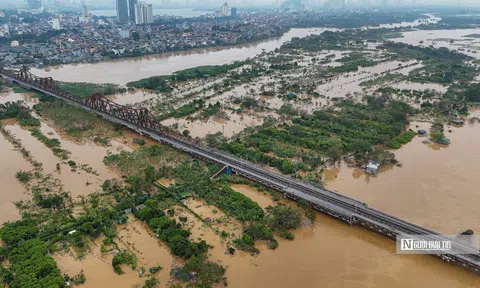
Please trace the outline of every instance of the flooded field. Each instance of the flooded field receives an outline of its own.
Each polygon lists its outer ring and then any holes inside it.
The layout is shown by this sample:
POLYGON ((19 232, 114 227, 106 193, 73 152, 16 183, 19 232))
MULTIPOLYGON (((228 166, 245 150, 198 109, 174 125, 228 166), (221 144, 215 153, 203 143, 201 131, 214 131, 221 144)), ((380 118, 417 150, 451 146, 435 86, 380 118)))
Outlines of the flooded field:
MULTIPOLYGON (((71 192, 73 199, 81 195, 85 196, 98 190, 102 183, 107 179, 118 178, 118 175, 108 169, 103 163, 103 159, 107 154, 108 149, 92 143, 88 143, 81 145, 68 140, 58 134, 54 129, 43 122, 40 130, 46 135, 59 139, 63 148, 71 152, 70 159, 79 165, 86 164, 96 172, 89 173, 78 169, 73 170, 66 162, 55 156, 51 150, 38 140, 31 135, 28 129, 21 127, 17 124, 8 125, 4 128, 9 131, 22 142, 26 149, 30 151, 34 159, 42 164, 44 174, 51 174, 61 182, 64 191, 71 192)), ((119 143, 114 143, 111 149, 115 151, 126 148, 119 143)))
POLYGON ((0 221, 1 223, 9 221, 19 220, 21 218, 18 210, 13 203, 22 200, 26 200, 30 198, 25 192, 25 190, 23 186, 15 177, 16 172, 21 171, 28 171, 32 169, 32 165, 25 160, 19 152, 14 150, 14 146, 4 138, 4 136, 0 133, 0 172, 0 182, 2 186, 0 190, 0 221))
POLYGON ((403 38, 390 39, 393 41, 402 42, 407 44, 423 46, 427 47, 431 45, 436 48, 444 47, 449 49, 458 51, 462 53, 476 58, 480 58, 480 40, 476 38, 466 37, 467 35, 480 33, 480 29, 475 29, 444 30, 422 30, 407 32, 403 32, 403 38))
POLYGON ((141 89, 138 89, 134 91, 129 91, 125 93, 118 94, 112 95, 107 96, 108 99, 117 103, 121 105, 127 105, 136 103, 153 99, 157 97, 157 94, 153 91, 149 91, 141 89))
MULTIPOLYGON (((87 280, 81 287, 91 288, 98 287, 130 287, 143 284, 146 279, 139 278, 137 271, 133 271, 129 268, 123 268, 124 274, 120 275, 115 274, 112 267, 112 260, 114 256, 112 253, 102 253, 101 251, 102 237, 93 242, 90 243, 90 252, 81 260, 76 259, 72 253, 58 253, 54 255, 58 267, 62 273, 65 273, 71 276, 78 274, 81 270, 83 270, 87 280)), ((122 250, 127 247, 121 246, 122 250)))
POLYGON ((402 90, 404 89, 409 90, 420 90, 418 91, 426 90, 430 90, 438 92, 443 93, 447 92, 448 88, 448 86, 432 83, 423 83, 403 82, 399 82, 392 84, 391 87, 402 90))
POLYGON ((227 138, 231 137, 239 133, 248 127, 251 127, 261 125, 264 121, 265 116, 261 117, 257 115, 251 115, 245 114, 241 115, 234 113, 228 113, 225 118, 214 118, 206 121, 198 120, 192 121, 185 119, 179 119, 171 118, 162 122, 163 125, 168 126, 178 124, 178 131, 181 132, 186 129, 190 131, 190 136, 194 138, 198 137, 203 138, 208 134, 213 134, 220 132, 227 138))

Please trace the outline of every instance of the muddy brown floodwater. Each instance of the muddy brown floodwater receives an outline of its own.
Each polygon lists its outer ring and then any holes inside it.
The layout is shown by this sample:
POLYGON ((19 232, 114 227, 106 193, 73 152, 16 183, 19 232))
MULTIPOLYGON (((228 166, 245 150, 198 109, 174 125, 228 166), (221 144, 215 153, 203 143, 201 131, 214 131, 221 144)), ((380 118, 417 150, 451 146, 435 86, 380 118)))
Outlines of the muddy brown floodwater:
MULTIPOLYGON (((376 234, 358 227, 352 227, 319 213, 315 224, 305 224, 294 232, 295 241, 285 240, 277 236, 279 247, 273 252, 260 243, 256 244, 260 251, 259 255, 254 257, 238 250, 234 256, 225 254, 226 246, 211 229, 197 222, 192 228, 193 237, 201 237, 214 246, 210 254, 210 259, 218 261, 227 267, 228 287, 242 288, 247 287, 396 287, 479 287, 480 278, 471 273, 445 263, 428 255, 396 255, 394 242, 376 234)), ((245 185, 232 185, 233 189, 254 199, 263 207, 275 204, 269 195, 245 185)), ((292 201, 280 200, 289 205, 294 205, 292 201)))
MULTIPOLYGON (((360 170, 343 166, 327 174, 327 187, 367 203, 373 207, 445 234, 456 234, 472 228, 476 233, 480 233, 480 214, 478 208, 480 201, 480 195, 478 177, 480 173, 480 149, 480 123, 473 119, 473 123, 468 122, 464 127, 450 127, 446 129, 446 136, 453 142, 448 146, 433 145, 424 143, 429 138, 417 136, 410 143, 395 152, 396 156, 403 167, 386 167, 375 177, 369 177, 360 170), (453 132, 449 133, 450 128, 453 132)), ((412 129, 424 129, 429 131, 430 123, 412 123, 412 129)))
POLYGON ((30 197, 26 194, 23 186, 15 177, 16 172, 21 170, 24 171, 29 171, 33 168, 31 164, 26 161, 19 152, 14 151, 14 146, 4 138, 4 137, 0 132, 0 182, 1 186, 0 191, 0 223, 17 220, 21 218, 18 210, 15 206, 13 202, 30 199, 30 197))

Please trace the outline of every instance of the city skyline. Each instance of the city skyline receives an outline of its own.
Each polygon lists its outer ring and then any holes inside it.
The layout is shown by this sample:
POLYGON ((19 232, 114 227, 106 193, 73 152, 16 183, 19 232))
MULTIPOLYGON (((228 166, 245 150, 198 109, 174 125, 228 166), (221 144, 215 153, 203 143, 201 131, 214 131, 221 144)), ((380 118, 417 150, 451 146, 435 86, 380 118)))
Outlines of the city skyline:
MULTIPOLYGON (((224 2, 224 0, 150 0, 149 3, 152 4, 154 8, 171 7, 184 7, 188 6, 195 7, 201 6, 214 7, 220 7, 224 2)), ((393 5, 411 5, 415 4, 420 5, 434 4, 443 5, 460 5, 479 6, 480 2, 475 0, 464 0, 460 1, 456 0, 390 0, 389 3, 393 5)), ((247 7, 278 6, 287 1, 285 0, 232 0, 228 2, 230 6, 241 7, 247 7)), ((76 5, 80 7, 85 4, 90 7, 116 8, 116 0, 55 0, 61 3, 68 3, 76 5)), ((28 7, 28 2, 33 1, 40 1, 40 0, 31 0, 19 1, 14 3, 10 0, 0 0, 0 9, 5 8, 19 8, 28 7)), ((348 1, 345 1, 347 6, 350 4, 356 4, 364 2, 368 2, 372 5, 383 5, 383 0, 352 0, 348 1)), ((323 5, 330 0, 301 0, 305 4, 323 5)), ((41 1, 44 5, 54 1, 42 0, 41 1)))

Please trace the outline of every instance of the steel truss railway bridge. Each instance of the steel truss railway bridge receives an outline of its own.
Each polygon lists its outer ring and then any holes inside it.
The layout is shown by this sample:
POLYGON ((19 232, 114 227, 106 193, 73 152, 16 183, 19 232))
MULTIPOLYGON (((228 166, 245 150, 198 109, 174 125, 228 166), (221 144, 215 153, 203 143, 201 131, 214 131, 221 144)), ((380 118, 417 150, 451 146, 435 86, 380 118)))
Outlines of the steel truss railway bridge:
MULTIPOLYGON (((205 146, 198 142, 186 138, 164 126, 146 109, 137 109, 120 105, 109 100, 99 94, 95 94, 86 99, 74 96, 60 89, 52 78, 41 78, 32 74, 25 68, 18 70, 10 70, 0 67, 0 76, 23 87, 49 95, 96 114, 112 122, 121 124, 137 132, 208 162, 230 167, 232 172, 282 192, 285 197, 295 200, 306 200, 317 210, 352 225, 358 225, 383 235, 391 239, 396 239, 396 235, 430 235, 428 239, 442 241, 450 239, 433 231, 379 211, 369 207, 364 203, 331 191, 317 187, 307 182, 292 179, 288 177, 274 173, 256 165, 223 152, 205 146)), ((476 249, 469 245, 458 244, 456 248, 457 253, 440 252, 434 255, 446 262, 451 263, 480 274, 480 252, 476 249)))

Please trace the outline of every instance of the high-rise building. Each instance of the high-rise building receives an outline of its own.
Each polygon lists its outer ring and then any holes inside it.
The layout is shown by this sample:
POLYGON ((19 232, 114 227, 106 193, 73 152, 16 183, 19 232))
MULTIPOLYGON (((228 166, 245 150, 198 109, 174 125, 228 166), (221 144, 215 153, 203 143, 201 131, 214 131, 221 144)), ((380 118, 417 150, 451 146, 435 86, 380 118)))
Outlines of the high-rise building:
POLYGON ((60 30, 61 28, 60 19, 56 18, 54 20, 53 18, 50 22, 50 23, 52 27, 52 29, 56 30, 60 30))
POLYGON ((135 6, 137 4, 137 0, 129 0, 129 18, 131 22, 136 23, 136 19, 135 6))
POLYGON ((116 0, 117 17, 117 21, 120 23, 127 23, 129 18, 127 0, 116 0))
POLYGON ((220 16, 228 16, 229 14, 229 7, 227 2, 225 2, 220 9, 220 16))
POLYGON ((148 24, 153 23, 153 8, 152 4, 147 4, 143 2, 138 2, 135 6, 135 14, 136 24, 148 24))
POLYGON ((41 0, 27 0, 27 5, 28 9, 37 9, 41 8, 42 4, 41 5, 41 0))
POLYGON ((230 16, 231 15, 233 17, 237 17, 237 8, 236 7, 232 7, 231 10, 230 16))
POLYGON ((88 13, 88 9, 86 5, 83 5, 82 8, 82 15, 84 18, 88 18, 89 14, 88 13))

